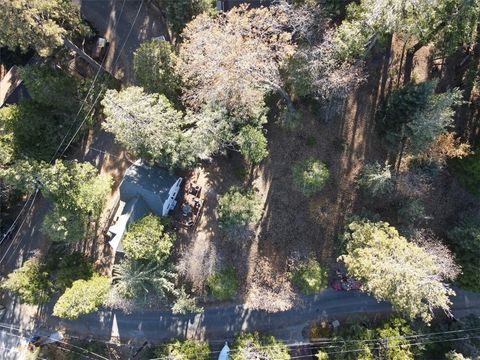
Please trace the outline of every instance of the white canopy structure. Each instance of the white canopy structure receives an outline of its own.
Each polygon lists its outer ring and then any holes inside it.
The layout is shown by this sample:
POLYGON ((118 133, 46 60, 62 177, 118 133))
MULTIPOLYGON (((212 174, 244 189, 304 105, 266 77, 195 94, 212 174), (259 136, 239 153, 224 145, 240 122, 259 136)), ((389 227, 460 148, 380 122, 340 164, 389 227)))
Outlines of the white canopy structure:
POLYGON ((230 349, 227 342, 225 342, 225 344, 221 351, 219 355, 218 360, 228 360, 229 358, 230 349))

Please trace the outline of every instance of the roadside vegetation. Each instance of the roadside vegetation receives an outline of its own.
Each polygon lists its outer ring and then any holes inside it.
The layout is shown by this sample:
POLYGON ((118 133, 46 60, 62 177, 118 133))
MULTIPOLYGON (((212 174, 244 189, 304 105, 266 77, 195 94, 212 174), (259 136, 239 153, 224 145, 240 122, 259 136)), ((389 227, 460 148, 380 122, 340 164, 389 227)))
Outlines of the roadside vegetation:
MULTIPOLYGON (((275 311, 296 306, 299 295, 317 294, 331 284, 357 281, 362 291, 391 304, 398 315, 381 323, 343 325, 330 339, 340 354, 319 348, 318 359, 412 359, 421 355, 406 339, 421 334, 420 323, 436 326, 434 316, 438 312, 449 314, 455 289, 479 291, 480 221, 480 160, 479 141, 480 51, 480 2, 472 0, 394 1, 369 0, 349 1, 284 1, 263 7, 238 6, 226 12, 216 10, 214 0, 157 0, 164 12, 169 30, 165 40, 149 38, 132 51, 133 85, 116 86, 101 76, 103 86, 90 86, 97 76, 81 76, 71 68, 72 60, 62 47, 65 37, 79 44, 93 32, 81 19, 79 7, 68 1, 8 0, 1 13, 0 47, 8 52, 9 65, 20 53, 33 52, 46 61, 19 64, 19 72, 29 96, 0 108, 0 201, 15 212, 29 198, 39 195, 49 203, 41 228, 48 251, 32 256, 2 280, 0 286, 28 304, 46 304, 59 296, 52 315, 72 320, 104 306, 129 312, 140 309, 169 309, 178 314, 200 313, 211 302, 242 301, 248 308, 275 311), (185 230, 167 218, 150 214, 129 225, 123 240, 125 255, 120 259, 93 251, 105 238, 105 216, 112 218, 110 198, 124 171, 115 168, 115 179, 89 162, 78 161, 87 141, 103 130, 129 155, 181 175, 188 182, 203 181, 203 220, 185 230)), ((241 335, 236 339, 232 359, 290 359, 288 347, 273 338, 254 333, 241 335)), ((155 356, 188 359, 195 353, 210 352, 208 344, 176 340, 155 349, 155 356)), ((464 348, 444 346, 441 356, 453 359, 479 355, 464 348)), ((2 232, 10 224, 1 222, 2 232)))

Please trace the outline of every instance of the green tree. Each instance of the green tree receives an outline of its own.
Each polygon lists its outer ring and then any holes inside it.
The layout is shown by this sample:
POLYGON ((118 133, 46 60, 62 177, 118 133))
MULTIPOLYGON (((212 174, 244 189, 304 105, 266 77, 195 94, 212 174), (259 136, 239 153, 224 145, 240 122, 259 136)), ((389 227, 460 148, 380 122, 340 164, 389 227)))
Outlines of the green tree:
POLYGON ((208 277, 207 281, 207 285, 210 291, 215 298, 222 301, 227 300, 234 298, 237 294, 238 290, 238 283, 236 271, 233 266, 227 266, 219 271, 212 274, 208 277))
POLYGON ((459 275, 458 282, 463 288, 475 291, 480 291, 480 277, 477 275, 480 274, 480 264, 478 260, 480 257, 480 224, 473 219, 468 217, 459 221, 459 223, 452 229, 448 233, 448 237, 450 241, 457 259, 462 269, 462 273, 459 275))
POLYGON ((15 159, 28 159, 49 161, 66 134, 68 124, 74 119, 68 114, 61 114, 52 109, 37 104, 30 100, 26 100, 18 104, 14 104, 3 107, 0 111, 0 125, 2 128, 2 137, 0 140, 1 147, 5 149, 6 154, 1 163, 6 164, 15 159))
POLYGON ((328 360, 329 358, 329 356, 327 352, 321 350, 319 351, 318 351, 316 355, 315 355, 317 359, 318 360, 328 360))
POLYGON ((262 130, 251 125, 247 125, 241 129, 237 137, 237 142, 240 147, 240 151, 248 163, 253 164, 259 163, 268 156, 267 140, 264 135, 262 130))
POLYGON ((164 299, 169 295, 176 294, 174 283, 176 279, 176 275, 171 268, 170 264, 164 260, 162 263, 155 263, 137 260, 126 257, 118 264, 114 266, 114 274, 113 278, 115 287, 119 294, 125 298, 136 299, 146 298, 149 294, 157 296, 164 299))
POLYGON ((408 360, 414 360, 414 355, 409 340, 404 337, 416 335, 412 329, 411 329, 405 320, 397 316, 393 316, 392 318, 379 324, 367 320, 363 321, 347 322, 333 332, 332 343, 324 348, 320 347, 320 353, 324 354, 318 359, 343 360, 378 360, 385 359, 408 360), (331 352, 331 348, 336 349, 331 352))
POLYGON ((303 294, 312 294, 318 292, 323 288, 327 287, 328 283, 328 274, 326 270, 322 268, 319 262, 315 260, 310 260, 309 262, 301 266, 291 274, 292 281, 300 290, 303 294))
POLYGON ((93 276, 94 272, 92 264, 86 260, 82 254, 78 252, 71 252, 73 253, 53 254, 47 262, 46 267, 52 275, 55 288, 63 291, 64 290, 72 286, 73 282, 80 279, 88 280, 93 276))
POLYGON ((453 350, 454 351, 451 351, 446 354, 445 355, 445 359, 448 360, 474 360, 474 359, 466 357, 464 355, 453 350))
POLYGON ((165 7, 167 15, 167 20, 174 35, 176 36, 180 35, 186 24, 190 22, 194 17, 202 13, 212 14, 215 8, 215 4, 214 0, 164 0, 165 7))
POLYGON ((166 41, 151 40, 141 44, 139 48, 134 53, 134 69, 135 75, 140 84, 146 91, 163 94, 174 103, 178 102, 179 90, 179 79, 175 72, 176 58, 172 45, 166 41))
POLYGON ((164 359, 187 360, 210 360, 210 348, 207 342, 190 340, 173 340, 166 343, 162 344, 156 348, 154 353, 155 357, 166 358, 164 359))
POLYGON ((301 162, 296 163, 292 168, 292 173, 294 182, 298 189, 302 191, 306 197, 310 197, 322 190, 325 186, 329 178, 330 174, 326 164, 313 158, 309 158, 301 162))
POLYGON ((380 351, 379 358, 393 359, 398 360, 414 360, 414 356, 412 352, 409 340, 404 337, 413 335, 413 332, 404 319, 398 317, 394 317, 382 327, 376 329, 379 338, 389 345, 385 348, 381 348, 380 351))
POLYGON ((392 175, 390 169, 389 165, 382 166, 378 163, 365 165, 356 180, 356 184, 358 185, 360 189, 370 196, 377 197, 390 193, 394 187, 394 183, 392 175))
POLYGON ((74 281, 71 287, 65 290, 64 294, 61 295, 54 307, 53 311, 53 315, 63 318, 70 319, 77 319, 79 316, 90 313, 97 310, 103 304, 106 299, 107 294, 110 287, 110 279, 106 277, 95 274, 89 279, 84 281, 83 279, 74 281))
POLYGON ((69 114, 76 111, 78 107, 78 101, 80 97, 80 85, 77 80, 62 70, 50 66, 45 64, 39 65, 27 65, 19 69, 20 77, 28 90, 28 94, 35 103, 43 105, 47 107, 54 108, 69 114))
POLYGON ((475 0, 449 0, 419 1, 411 0, 404 1, 396 0, 387 2, 380 0, 362 0, 358 2, 353 2, 347 8, 347 17, 337 29, 336 43, 338 55, 344 59, 366 54, 373 41, 394 33, 398 33, 416 42, 415 49, 432 42, 445 53, 451 53, 464 43, 470 44, 473 40, 480 4, 475 0))
POLYGON ((73 243, 81 241, 85 238, 87 231, 87 220, 84 214, 75 213, 58 206, 56 206, 48 213, 47 213, 42 223, 42 233, 46 235, 51 240, 55 242, 66 242, 73 243))
POLYGON ((405 313, 411 320, 420 316, 427 324, 432 318, 431 310, 438 308, 448 312, 451 302, 448 297, 455 294, 445 282, 446 276, 437 262, 435 257, 426 250, 408 241, 398 233, 395 228, 384 222, 373 223, 355 221, 350 224, 345 235, 346 247, 346 254, 338 258, 344 262, 350 275, 361 280, 365 290, 373 294, 377 299, 390 301, 395 309, 405 313))
MULTIPOLYGON (((26 87, 31 98, 25 99, 18 103, 10 105, 0 109, 0 125, 3 135, 0 139, 0 149, 4 149, 5 155, 0 155, 0 162, 6 164, 16 159, 26 159, 50 161, 70 129, 75 116, 79 109, 80 98, 84 95, 80 82, 62 70, 55 69, 48 65, 41 65, 27 65, 19 70, 23 83, 26 87)), ((80 116, 87 116, 82 112, 80 116)))
POLYGON ((8 274, 7 278, 1 282, 1 288, 10 291, 19 296, 22 301, 28 304, 40 304, 48 302, 52 293, 52 284, 49 278, 49 275, 44 266, 39 261, 37 258, 31 258, 24 263, 21 267, 8 274))
POLYGON ((0 13, 0 23, 2 23, 0 30, 0 46, 6 46, 13 50, 18 47, 24 52, 33 47, 42 57, 49 56, 53 50, 63 44, 63 37, 78 34, 87 35, 88 29, 82 22, 80 15, 79 7, 71 2, 62 0, 9 0, 2 3, 2 10, 0 13))
POLYGON ((438 137, 445 133, 448 127, 452 125, 455 112, 452 108, 461 103, 462 96, 461 92, 457 89, 450 90, 444 93, 438 94, 434 93, 436 85, 436 81, 430 81, 417 84, 411 83, 400 89, 393 92, 388 101, 379 114, 380 122, 380 131, 387 145, 397 151, 399 144, 404 143, 410 153, 415 154, 421 153, 430 147, 438 137))
POLYGON ((51 236, 51 240, 75 242, 79 240, 90 220, 98 220, 107 197, 111 190, 112 180, 110 176, 98 175, 97 169, 89 163, 79 163, 72 161, 64 161, 58 160, 52 165, 35 162, 19 161, 7 169, 0 173, 5 183, 23 192, 32 192, 39 186, 43 195, 54 203, 53 211, 48 215, 42 228, 46 234, 51 236))
POLYGON ((263 211, 261 198, 254 190, 243 190, 235 186, 230 188, 227 192, 219 196, 218 201, 218 215, 221 226, 227 230, 234 230, 240 227, 245 227, 256 224, 261 219, 263 211))
POLYGON ((161 262, 170 255, 175 239, 175 234, 167 232, 161 218, 155 215, 149 214, 129 226, 128 230, 122 241, 123 246, 126 254, 130 257, 137 260, 147 260, 161 262))
POLYGON ((164 95, 154 94, 146 94, 140 87, 130 87, 119 92, 115 90, 108 90, 102 102, 106 119, 103 125, 105 130, 114 134, 117 141, 127 147, 128 150, 137 156, 151 159, 170 167, 189 167, 195 160, 187 156, 183 146, 190 141, 183 131, 185 124, 182 113, 176 110, 164 95))
POLYGON ((241 333, 234 341, 232 352, 230 355, 232 360, 249 360, 253 359, 276 360, 288 360, 291 358, 287 346, 281 342, 277 340, 272 336, 262 336, 257 333, 241 333))

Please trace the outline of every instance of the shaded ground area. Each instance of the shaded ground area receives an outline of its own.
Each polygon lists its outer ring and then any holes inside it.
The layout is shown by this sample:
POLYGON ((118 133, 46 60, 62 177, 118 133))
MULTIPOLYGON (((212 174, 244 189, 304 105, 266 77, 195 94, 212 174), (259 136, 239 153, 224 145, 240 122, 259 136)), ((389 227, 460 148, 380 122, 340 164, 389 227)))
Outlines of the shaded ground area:
POLYGON ((116 78, 128 84, 134 83, 133 68, 133 53, 143 41, 163 35, 168 36, 165 24, 161 13, 150 1, 142 0, 74 0, 74 2, 80 5, 82 17, 86 19, 98 33, 100 36, 105 37, 110 44, 108 54, 104 64, 105 68, 113 73, 116 78))
POLYGON ((100 170, 100 174, 111 176, 114 182, 112 192, 106 201, 103 212, 100 218, 98 227, 96 230, 96 235, 88 238, 77 246, 78 250, 95 260, 97 269, 101 269, 108 273, 111 271, 111 265, 113 264, 114 256, 104 234, 108 227, 113 212, 119 199, 119 192, 118 188, 127 168, 134 162, 128 156, 126 151, 122 147, 115 143, 113 135, 106 132, 102 129, 99 123, 84 137, 81 144, 76 147, 75 158, 84 161, 90 162, 100 170))

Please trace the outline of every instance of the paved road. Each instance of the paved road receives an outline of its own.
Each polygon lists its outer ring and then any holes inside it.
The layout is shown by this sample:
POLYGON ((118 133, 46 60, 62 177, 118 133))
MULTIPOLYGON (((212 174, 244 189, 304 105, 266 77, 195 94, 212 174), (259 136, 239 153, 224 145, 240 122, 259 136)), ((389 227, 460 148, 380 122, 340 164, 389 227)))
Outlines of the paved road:
MULTIPOLYGON (((203 338, 211 340, 222 340, 231 338, 240 331, 265 331, 281 339, 291 343, 304 341, 303 330, 310 322, 326 316, 329 320, 354 314, 391 312, 391 306, 385 302, 379 303, 372 297, 360 292, 336 292, 331 289, 327 289, 318 294, 301 299, 303 303, 287 311, 275 313, 245 309, 240 305, 232 305, 206 308, 204 314, 192 315, 174 315, 169 312, 151 312, 135 313, 127 315, 117 311, 101 311, 83 317, 74 321, 61 321, 51 316, 43 326, 50 328, 63 327, 70 333, 83 336, 87 335, 106 340, 116 336, 122 339, 135 339, 139 342, 146 340, 155 342, 174 337, 203 338)), ((458 295, 453 300, 454 304, 452 309, 455 316, 460 317, 475 312, 480 316, 480 293, 458 291, 458 295)))
POLYGON ((110 43, 110 49, 105 63, 105 67, 114 73, 116 77, 126 83, 134 83, 133 68, 133 53, 143 41, 162 35, 166 36, 167 32, 162 15, 158 9, 152 5, 150 0, 74 0, 80 7, 82 16, 93 26, 100 36, 105 37, 110 43))

